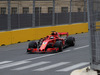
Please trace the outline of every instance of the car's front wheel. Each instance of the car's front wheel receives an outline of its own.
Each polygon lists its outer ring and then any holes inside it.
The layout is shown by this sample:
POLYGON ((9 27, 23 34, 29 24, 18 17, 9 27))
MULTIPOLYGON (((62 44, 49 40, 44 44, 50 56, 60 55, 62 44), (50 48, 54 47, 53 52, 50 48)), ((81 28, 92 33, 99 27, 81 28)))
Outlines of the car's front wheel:
POLYGON ((31 41, 28 46, 27 53, 33 53, 32 50, 33 52, 33 48, 37 48, 37 43, 35 41, 31 41), (28 50, 29 49, 31 50, 28 50))
POLYGON ((31 48, 37 48, 37 43, 34 41, 32 41, 30 42, 28 47, 31 48))
POLYGON ((59 48, 58 52, 62 52, 63 48, 63 45, 61 41, 56 41, 55 45, 53 46, 59 48))

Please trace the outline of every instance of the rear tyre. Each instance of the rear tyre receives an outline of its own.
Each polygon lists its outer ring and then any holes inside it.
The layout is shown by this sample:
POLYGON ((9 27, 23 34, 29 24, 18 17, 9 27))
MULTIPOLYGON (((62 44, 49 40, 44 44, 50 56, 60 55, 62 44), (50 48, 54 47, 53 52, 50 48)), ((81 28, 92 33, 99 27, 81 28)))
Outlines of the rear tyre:
POLYGON ((58 52, 62 52, 63 48, 62 42, 60 41, 56 41, 55 45, 54 46, 54 47, 59 48, 58 52))
POLYGON ((75 38, 73 37, 69 37, 66 39, 66 43, 70 46, 74 46, 75 44, 75 38))

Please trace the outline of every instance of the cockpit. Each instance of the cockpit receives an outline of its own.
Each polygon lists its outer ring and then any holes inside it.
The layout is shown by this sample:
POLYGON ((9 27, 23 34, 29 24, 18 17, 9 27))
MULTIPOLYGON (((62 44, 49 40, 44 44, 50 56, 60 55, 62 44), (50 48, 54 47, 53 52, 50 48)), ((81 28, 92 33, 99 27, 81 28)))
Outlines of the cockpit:
POLYGON ((54 39, 54 36, 51 36, 50 39, 54 39))

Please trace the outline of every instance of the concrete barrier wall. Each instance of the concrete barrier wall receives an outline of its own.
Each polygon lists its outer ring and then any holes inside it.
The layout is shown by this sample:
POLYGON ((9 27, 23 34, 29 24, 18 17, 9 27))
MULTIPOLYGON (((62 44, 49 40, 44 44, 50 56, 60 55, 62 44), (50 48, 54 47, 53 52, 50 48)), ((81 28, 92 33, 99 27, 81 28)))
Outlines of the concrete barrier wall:
POLYGON ((12 43, 11 37, 11 35, 12 37, 11 32, 0 32, 0 46, 3 45, 8 45, 12 43))
POLYGON ((50 34, 52 32, 50 31, 64 32, 69 32, 70 36, 72 34, 80 33, 85 32, 83 33, 88 32, 88 23, 80 23, 78 24, 65 25, 57 26, 46 27, 36 28, 24 29, 20 30, 16 30, 4 32, 0 32, 0 46, 5 45, 14 44, 20 42, 25 42, 31 40, 37 40, 43 37, 45 37, 45 36, 50 34))
POLYGON ((99 30, 100 30, 100 22, 96 22, 96 29, 99 30))

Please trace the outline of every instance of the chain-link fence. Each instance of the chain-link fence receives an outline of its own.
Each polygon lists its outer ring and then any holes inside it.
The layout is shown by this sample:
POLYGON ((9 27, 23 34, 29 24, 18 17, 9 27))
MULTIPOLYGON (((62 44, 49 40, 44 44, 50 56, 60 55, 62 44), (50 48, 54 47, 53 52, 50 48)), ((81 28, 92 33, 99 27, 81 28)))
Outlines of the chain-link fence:
POLYGON ((0 31, 3 30, 8 30, 24 28, 36 27, 49 26, 60 25, 65 24, 78 23, 83 22, 87 22, 87 1, 85 0, 0 0, 0 31))
POLYGON ((89 10, 88 8, 88 13, 89 17, 88 15, 89 23, 90 40, 90 44, 91 58, 91 68, 96 70, 100 70, 100 16, 99 18, 100 12, 100 0, 88 0, 88 4, 89 10))

